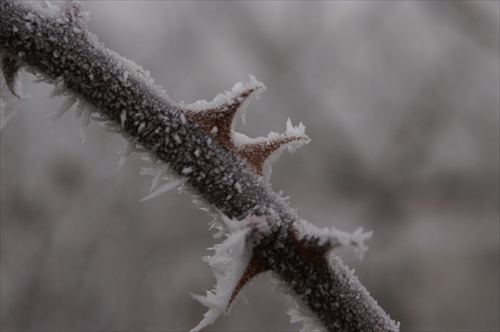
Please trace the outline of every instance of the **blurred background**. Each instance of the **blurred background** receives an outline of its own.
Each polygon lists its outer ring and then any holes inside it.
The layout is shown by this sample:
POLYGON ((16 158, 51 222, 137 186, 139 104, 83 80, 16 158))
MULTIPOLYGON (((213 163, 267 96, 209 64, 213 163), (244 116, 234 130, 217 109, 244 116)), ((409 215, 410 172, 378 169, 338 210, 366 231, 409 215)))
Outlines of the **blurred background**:
MULTIPOLYGON (((90 14, 89 28, 108 47, 143 66, 175 101, 209 100, 240 81, 248 81, 249 72, 269 87, 259 100, 250 102, 245 127, 239 122, 237 130, 249 136, 266 136, 269 131, 284 132, 287 116, 296 124, 302 120, 313 142, 291 156, 286 152, 274 166, 271 180, 274 190, 283 190, 301 216, 320 227, 333 226, 348 232, 360 227, 375 231, 363 263, 353 260, 352 252, 342 252, 342 257, 385 310, 400 323, 403 331, 499 331, 499 31, 500 3, 495 1, 313 2, 227 2, 95 1, 84 3, 90 14)), ((46 98, 52 86, 32 83, 33 75, 24 75, 24 91, 32 97, 18 103, 18 113, 1 134, 1 330, 128 331, 168 331, 192 329, 201 319, 205 308, 189 296, 211 290, 215 280, 208 265, 201 260, 216 242, 208 228, 209 215, 193 207, 191 195, 171 192, 161 198, 139 203, 149 192, 150 178, 139 175, 139 168, 147 165, 135 154, 119 172, 116 152, 125 142, 120 136, 106 132, 92 123, 83 146, 73 111, 50 126, 42 126, 49 114, 56 110, 63 100, 46 98)), ((294 303, 276 291, 269 275, 264 275, 243 291, 249 303, 238 302, 229 317, 223 317, 207 330, 299 330, 301 326, 290 324, 286 312, 294 303)))

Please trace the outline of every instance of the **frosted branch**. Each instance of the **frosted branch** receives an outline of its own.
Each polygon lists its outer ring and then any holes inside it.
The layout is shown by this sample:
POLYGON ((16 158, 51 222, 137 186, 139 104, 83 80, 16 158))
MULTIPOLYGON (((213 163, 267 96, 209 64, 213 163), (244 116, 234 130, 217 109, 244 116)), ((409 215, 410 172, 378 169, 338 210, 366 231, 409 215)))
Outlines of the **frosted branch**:
MULTIPOLYGON (((215 312, 210 313, 199 327, 205 326, 226 309, 221 304, 229 304, 234 293, 260 272, 269 270, 287 285, 293 295, 327 331, 397 331, 398 327, 378 305, 338 257, 330 258, 329 252, 336 243, 353 243, 363 249, 364 233, 347 236, 335 231, 327 231, 320 234, 311 228, 305 231, 301 220, 280 195, 274 192, 265 178, 263 168, 270 155, 290 143, 302 144, 309 141, 302 125, 295 127, 288 123, 286 134, 268 136, 266 140, 253 145, 235 144, 232 128, 233 118, 223 114, 244 110, 248 96, 263 91, 263 85, 251 77, 249 84, 239 84, 233 90, 218 97, 211 103, 199 102, 189 106, 175 104, 141 67, 106 48, 86 27, 87 14, 80 2, 67 1, 56 6, 29 5, 24 1, 0 0, 0 53, 3 62, 2 79, 7 82, 11 95, 15 91, 17 69, 24 67, 38 73, 43 80, 58 84, 54 95, 68 95, 69 99, 62 104, 58 117, 78 100, 86 102, 99 116, 92 114, 91 119, 98 120, 108 128, 124 136, 131 144, 124 152, 125 156, 140 148, 149 153, 150 158, 165 164, 192 192, 201 197, 204 203, 234 222, 243 222, 244 230, 233 232, 224 246, 220 247, 211 263, 217 271, 221 262, 218 258, 222 252, 231 252, 229 259, 234 273, 222 274, 223 278, 229 275, 237 282, 228 300, 229 291, 235 284, 217 293, 220 297, 209 295, 203 299, 215 312), (213 107, 222 116, 213 118, 202 114, 213 107), (266 220, 246 224, 245 220, 266 220), (227 135, 221 135, 220 128, 225 128, 227 135), (266 144, 270 145, 268 149, 261 148, 266 144)), ((153 195, 171 189, 172 183, 157 187, 153 195)), ((2 87, 2 103, 11 102, 2 87)), ((84 129, 89 119, 86 113, 83 123, 84 129)), ((175 180, 173 184, 180 184, 180 180, 175 180)))

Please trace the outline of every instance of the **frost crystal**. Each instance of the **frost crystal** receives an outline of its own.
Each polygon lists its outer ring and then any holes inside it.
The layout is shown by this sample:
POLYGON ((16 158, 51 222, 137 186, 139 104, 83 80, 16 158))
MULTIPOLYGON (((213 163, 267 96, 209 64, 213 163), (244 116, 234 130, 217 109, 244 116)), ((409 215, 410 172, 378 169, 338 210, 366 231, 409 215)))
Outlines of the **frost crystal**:
POLYGON ((46 124, 51 124, 49 123, 54 122, 64 115, 66 112, 70 110, 77 101, 77 97, 73 95, 67 98, 61 105, 57 111, 49 115, 49 119, 46 122, 46 124))
POLYGON ((0 130, 4 130, 3 129, 6 125, 12 118, 15 114, 15 109, 14 107, 15 103, 11 101, 5 102, 3 98, 1 99, 0 100, 0 112, 1 110, 0 117, 0 130))
POLYGON ((76 111, 77 113, 77 117, 81 117, 80 134, 82 140, 82 144, 84 143, 87 132, 90 122, 92 113, 90 109, 86 103, 81 100, 79 100, 76 111))
POLYGON ((250 253, 246 247, 246 243, 245 238, 249 231, 244 222, 238 222, 234 223, 226 220, 227 226, 231 231, 227 238, 223 243, 212 248, 215 252, 214 256, 204 258, 213 269, 213 272, 216 278, 216 285, 214 290, 208 291, 206 296, 191 294, 195 299, 204 305, 209 308, 202 320, 192 331, 198 331, 211 324, 220 316, 229 312, 231 308, 231 301, 234 291, 250 260, 250 253))
POLYGON ((297 308, 288 310, 287 313, 290 317, 290 323, 302 323, 303 327, 301 328, 300 332, 319 332, 324 331, 324 327, 322 325, 315 316, 315 315, 308 310, 303 308, 302 306, 297 306, 297 308))
POLYGON ((141 200, 141 202, 154 198, 158 197, 171 190, 176 188, 183 184, 186 180, 185 178, 180 178, 182 179, 175 179, 163 184, 159 187, 152 193, 141 200))
POLYGON ((190 105, 180 104, 181 108, 195 112, 201 112, 209 110, 213 110, 232 105, 235 101, 239 103, 237 111, 241 117, 241 118, 244 123, 245 115, 245 111, 248 104, 248 96, 251 95, 258 97, 266 88, 263 83, 256 80, 255 76, 250 74, 249 76, 250 82, 245 84, 241 82, 235 84, 231 90, 217 95, 212 101, 208 102, 204 100, 200 100, 190 105), (246 96, 242 97, 242 94, 248 93, 250 93, 246 96))
MULTIPOLYGON (((63 79, 59 79, 52 82, 54 86, 53 90, 52 91, 48 96, 50 98, 56 97, 58 96, 67 95, 71 92, 65 87, 63 79)), ((40 76, 39 79, 41 81, 45 81, 50 82, 50 80, 46 80, 43 76, 40 76)))
POLYGON ((170 170, 169 166, 167 165, 162 165, 157 168, 154 169, 152 173, 153 178, 151 187, 150 192, 152 192, 158 188, 158 186, 161 180, 169 174, 170 170))
MULTIPOLYGON (((292 137, 296 136, 297 137, 304 137, 305 135, 305 126, 304 126, 301 121, 297 127, 293 126, 291 121, 290 118, 287 118, 287 128, 285 136, 286 135, 292 137)), ((299 148, 309 142, 309 140, 295 140, 288 143, 287 142, 287 147, 288 151, 292 154, 299 148)))
POLYGON ((127 117, 126 111, 125 110, 121 110, 123 111, 120 114, 120 119, 122 128, 124 128, 126 119, 127 117))
POLYGON ((357 259, 362 260, 366 251, 368 249, 365 243, 366 240, 371 238, 374 232, 370 231, 365 233, 361 227, 351 234, 352 233, 345 232, 338 230, 334 227, 321 229, 310 223, 305 220, 300 220, 296 225, 297 236, 298 240, 315 241, 319 246, 327 245, 331 249, 342 247, 349 247, 354 249, 354 254, 357 259))
POLYGON ((152 163, 156 163, 157 165, 153 167, 142 167, 140 171, 140 175, 146 175, 153 176, 150 192, 151 194, 141 200, 142 201, 148 200, 159 196, 173 189, 183 186, 187 178, 179 178, 174 175, 168 165, 158 160, 153 156, 145 156, 141 158, 148 162, 152 163), (159 184, 163 180, 168 181, 162 185, 159 184))
POLYGON ((131 154, 134 150, 134 146, 135 144, 131 142, 127 142, 125 146, 121 148, 117 151, 120 155, 120 159, 118 163, 118 170, 120 170, 124 165, 131 154))

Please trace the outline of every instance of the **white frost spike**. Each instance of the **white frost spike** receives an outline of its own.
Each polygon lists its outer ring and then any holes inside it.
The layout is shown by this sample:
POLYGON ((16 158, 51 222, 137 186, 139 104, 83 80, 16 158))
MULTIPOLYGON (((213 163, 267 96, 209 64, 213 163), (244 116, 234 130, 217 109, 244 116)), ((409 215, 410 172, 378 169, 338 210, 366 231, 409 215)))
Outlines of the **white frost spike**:
POLYGON ((318 320, 312 313, 305 310, 299 306, 295 309, 290 309, 286 312, 290 317, 290 323, 302 323, 303 326, 300 332, 319 332, 324 331, 324 327, 322 325, 318 320))
POLYGON ((81 100, 78 104, 77 109, 77 113, 80 113, 82 118, 81 121, 80 129, 80 133, 82 141, 82 145, 84 143, 88 128, 90 123, 91 115, 91 111, 81 100))
MULTIPOLYGON (((150 154, 149 155, 141 156, 141 159, 149 164, 151 164, 164 163, 155 156, 150 154)), ((156 173, 156 168, 144 168, 145 171, 147 169, 151 171, 148 173, 142 173, 142 171, 141 170, 141 175, 147 175, 154 176, 156 173)), ((137 143, 135 149, 142 149, 141 153, 142 152, 147 152, 147 151, 137 146, 139 145, 137 143)))
POLYGON ((219 223, 217 219, 213 219, 210 223, 210 227, 209 228, 210 230, 214 228, 217 230, 213 235, 214 238, 217 239, 221 238, 226 232, 225 228, 219 223))
MULTIPOLYGON (((157 169, 153 167, 141 167, 140 170, 140 175, 142 175, 155 176, 157 169)), ((144 160, 145 157, 142 157, 140 158, 144 160)))
POLYGON ((192 201, 195 207, 199 209, 208 213, 212 218, 209 222, 209 230, 215 228, 218 232, 212 236, 216 239, 222 237, 226 233, 224 228, 220 221, 220 217, 221 213, 217 211, 215 207, 204 199, 201 195, 192 195, 193 200, 192 201))
POLYGON ((178 179, 172 180, 162 185, 158 188, 151 194, 142 199, 141 202, 155 198, 183 184, 186 180, 185 178, 182 178, 178 179))
POLYGON ((214 274, 217 282, 214 290, 207 292, 207 296, 191 295, 198 301, 209 308, 201 322, 194 328, 190 331, 198 331, 215 322, 218 317, 229 312, 231 308, 228 306, 234 291, 250 260, 251 256, 245 246, 246 242, 245 240, 246 236, 249 231, 248 227, 242 227, 243 222, 239 222, 239 227, 229 222, 229 228, 234 230, 223 243, 212 248, 216 252, 212 257, 204 258, 213 269, 214 274))
MULTIPOLYGON (((239 87, 242 92, 243 90, 251 88, 255 88, 255 91, 250 95, 253 96, 257 99, 259 98, 260 94, 266 90, 266 86, 261 82, 257 81, 254 75, 250 74, 249 75, 250 81, 247 85, 240 83, 239 87)), ((248 97, 241 105, 239 110, 238 110, 241 116, 242 123, 245 124, 246 116, 246 109, 250 101, 248 97)), ((233 87, 233 92, 238 85, 238 84, 233 87)))
POLYGON ((152 181, 152 185, 150 191, 150 193, 157 189, 160 182, 163 177, 169 172, 169 168, 168 165, 163 165, 155 169, 153 176, 154 174, 154 177, 152 181))
POLYGON ((354 254, 355 258, 361 261, 364 257, 365 252, 369 249, 365 243, 366 240, 370 239, 373 235, 373 231, 364 232, 362 227, 360 227, 351 234, 347 233, 348 235, 347 240, 351 242, 347 245, 354 247, 354 254))
POLYGON ((119 133, 121 134, 123 132, 119 125, 118 125, 113 121, 105 119, 102 121, 98 122, 99 126, 101 126, 105 131, 113 133, 119 133))
POLYGON ((120 119, 122 128, 124 128, 125 123, 127 116, 125 109, 124 111, 123 109, 120 115, 120 119))
POLYGON ((130 142, 127 142, 125 146, 118 150, 118 154, 119 152, 121 154, 120 159, 118 165, 118 170, 120 170, 124 165, 134 149, 134 143, 130 142))
POLYGON ((0 100, 0 111, 1 109, 0 118, 0 130, 4 130, 3 129, 13 116, 15 115, 16 111, 14 107, 15 103, 13 101, 5 102, 3 100, 0 100))
POLYGON ((75 96, 70 96, 65 100, 57 111, 49 115, 49 119, 46 122, 46 124, 51 124, 49 123, 54 122, 57 120, 69 110, 71 109, 73 105, 77 102, 77 97, 75 96))
POLYGON ((61 96, 69 93, 69 90, 65 87, 64 82, 62 79, 60 79, 55 82, 54 83, 54 88, 51 93, 48 94, 49 98, 51 98, 61 96))
POLYGON ((128 71, 124 71, 123 74, 123 80, 122 80, 125 85, 127 84, 127 81, 130 74, 128 71))
MULTIPOLYGON (((249 74, 250 82, 246 84, 241 82, 236 83, 230 91, 226 91, 217 95, 212 101, 208 102, 205 100, 199 100, 192 104, 186 105, 180 105, 183 107, 195 112, 202 111, 209 109, 215 109, 223 105, 232 103, 232 101, 245 91, 254 90, 251 94, 252 96, 257 97, 266 89, 265 85, 261 82, 257 81, 254 75, 249 74)), ((238 111, 244 113, 245 108, 248 104, 248 97, 241 105, 238 111)), ((243 122, 245 117, 241 114, 243 122)))
MULTIPOLYGON (((293 136, 306 136, 305 133, 305 126, 304 126, 301 121, 297 127, 293 126, 292 122, 291 122, 290 118, 287 118, 287 126, 286 135, 293 136)), ((309 143, 310 139, 306 140, 298 140, 287 143, 287 147, 288 151, 292 154, 294 154, 295 150, 308 143, 309 143)))
POLYGON ((307 239, 313 239, 317 240, 319 245, 330 244, 330 248, 347 247, 351 247, 354 251, 355 258, 362 260, 368 248, 365 241, 371 238, 374 232, 370 231, 365 233, 361 227, 352 233, 344 232, 339 230, 334 227, 321 229, 310 223, 305 220, 301 220, 300 222, 296 223, 298 240, 307 239))

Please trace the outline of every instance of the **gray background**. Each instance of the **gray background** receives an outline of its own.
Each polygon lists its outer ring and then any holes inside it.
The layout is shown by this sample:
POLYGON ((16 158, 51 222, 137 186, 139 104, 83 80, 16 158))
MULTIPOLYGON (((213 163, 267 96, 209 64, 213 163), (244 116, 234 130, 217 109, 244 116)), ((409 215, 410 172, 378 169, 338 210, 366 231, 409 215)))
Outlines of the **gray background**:
MULTIPOLYGON (((269 87, 259 100, 250 102, 245 126, 238 124, 237 130, 251 136, 265 136, 270 131, 284 131, 287 117, 304 123, 313 142, 291 157, 286 151, 273 168, 271 180, 274 189, 283 190, 302 217, 319 226, 333 226, 349 232, 361 227, 375 232, 364 262, 353 261, 350 251, 341 254, 382 307, 408 331, 499 330, 499 2, 485 2, 196 2, 98 1, 85 3, 91 15, 89 27, 105 45, 146 68, 175 101, 209 100, 239 81, 247 81, 250 72, 269 87)), ((191 196, 173 192, 152 201, 138 202, 149 193, 150 179, 139 175, 139 168, 147 165, 135 154, 118 173, 116 150, 124 144, 122 137, 105 132, 93 122, 83 146, 73 111, 49 127, 42 126, 47 116, 61 104, 61 99, 47 99, 51 86, 32 83, 33 75, 24 76, 25 90, 32 97, 18 104, 18 114, 1 133, 1 328, 7 330, 186 330, 195 326, 205 311, 188 293, 204 294, 215 283, 210 269, 201 259, 216 242, 208 229, 209 216, 192 207, 191 196)), ((285 296, 275 292, 267 274, 243 291, 250 304, 238 303, 229 317, 223 317, 208 330, 297 330, 301 327, 288 323, 287 310, 292 304, 285 296)))

